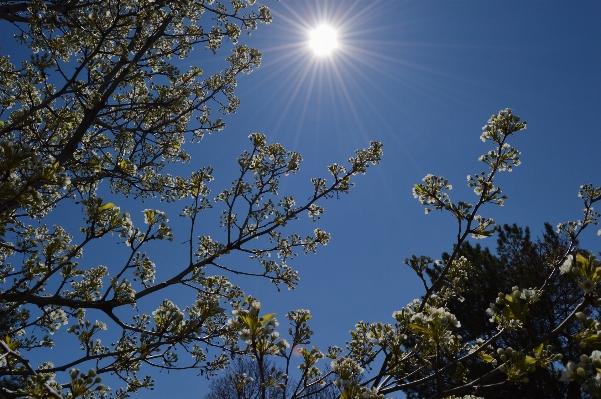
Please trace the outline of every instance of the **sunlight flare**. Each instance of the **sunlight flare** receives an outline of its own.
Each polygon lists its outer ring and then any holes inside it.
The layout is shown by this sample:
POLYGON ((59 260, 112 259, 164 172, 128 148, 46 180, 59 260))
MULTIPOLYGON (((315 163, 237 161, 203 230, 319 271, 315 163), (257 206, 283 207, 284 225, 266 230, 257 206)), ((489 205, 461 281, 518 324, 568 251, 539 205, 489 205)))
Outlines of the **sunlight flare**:
POLYGON ((310 32, 310 38, 309 45, 313 50, 316 55, 320 56, 329 55, 338 45, 337 38, 337 34, 336 30, 329 26, 325 25, 322 25, 310 32))

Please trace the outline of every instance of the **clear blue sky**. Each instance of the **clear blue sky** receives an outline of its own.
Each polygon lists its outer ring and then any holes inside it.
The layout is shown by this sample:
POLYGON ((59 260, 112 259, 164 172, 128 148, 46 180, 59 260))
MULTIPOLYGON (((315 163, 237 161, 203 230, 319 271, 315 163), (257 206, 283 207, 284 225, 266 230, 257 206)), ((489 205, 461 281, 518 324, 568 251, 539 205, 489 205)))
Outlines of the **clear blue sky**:
MULTIPOLYGON (((302 172, 282 185, 281 194, 296 193, 300 201, 311 189, 309 177, 327 174, 326 165, 342 162, 373 139, 384 143, 384 161, 356 180, 357 184, 348 196, 325 202, 326 213, 318 225, 332 234, 332 242, 313 256, 299 258, 292 264, 300 270, 301 282, 296 291, 279 293, 270 285, 252 281, 240 281, 246 292, 259 298, 268 312, 276 311, 284 328, 284 315, 289 309, 306 308, 313 313, 314 343, 325 350, 329 344, 343 346, 357 320, 392 322, 391 313, 422 294, 421 284, 402 260, 414 254, 439 258, 442 252, 450 250, 457 230, 450 215, 435 213, 426 216, 411 193, 412 185, 429 173, 446 176, 454 187, 450 197, 455 200, 475 201, 475 195, 466 185, 466 176, 483 170, 477 158, 490 148, 479 140, 481 128, 492 114, 508 106, 528 122, 528 129, 509 141, 522 152, 522 165, 497 181, 509 198, 503 208, 491 207, 481 212, 501 223, 515 223, 530 227, 534 236, 541 231, 544 222, 556 223, 581 218, 581 203, 576 194, 581 183, 601 184, 601 130, 599 124, 601 100, 601 1, 303 1, 267 2, 274 14, 274 23, 261 28, 246 41, 264 53, 262 68, 239 81, 238 93, 243 102, 236 114, 226 119, 228 128, 199 147, 197 163, 215 165, 219 180, 214 183, 215 191, 231 180, 235 156, 247 147, 246 136, 257 131, 304 156, 302 172), (307 29, 325 21, 339 29, 340 49, 327 59, 316 60, 306 46, 307 29)), ((183 392, 204 392, 205 382, 172 373, 162 389, 176 386, 183 392)), ((601 239, 592 228, 581 241, 584 247, 599 252, 601 239)), ((310 232, 314 227, 306 222, 295 229, 310 232)), ((495 248, 496 242, 493 237, 480 243, 495 248)))
MULTIPOLYGON (((291 265, 300 271, 301 281, 296 291, 277 292, 273 285, 250 279, 237 280, 245 291, 261 300, 265 311, 278 313, 282 336, 287 328, 284 316, 289 309, 311 309, 315 344, 326 351, 328 345, 343 346, 357 320, 392 322, 391 314, 422 294, 421 283, 401 261, 413 254, 440 258, 442 252, 450 250, 457 230, 450 215, 438 213, 426 215, 412 195, 411 187, 429 173, 446 176, 454 186, 451 199, 472 202, 476 197, 466 185, 466 175, 484 170, 477 158, 490 148, 479 140, 481 128, 492 114, 508 106, 528 122, 528 129, 509 141, 522 152, 522 165, 497 181, 509 198, 504 208, 486 207, 481 213, 501 223, 528 225, 535 236, 547 221, 552 224, 581 218, 581 203, 576 194, 581 183, 601 184, 601 132, 599 121, 601 102, 601 1, 350 1, 285 0, 267 2, 274 15, 274 23, 264 26, 242 41, 263 51, 263 66, 240 80, 237 93, 242 102, 236 114, 226 118, 227 130, 209 137, 194 150, 191 170, 211 164, 216 169, 212 192, 218 193, 235 178, 237 154, 250 147, 246 136, 253 132, 265 133, 271 142, 281 142, 285 148, 304 154, 300 173, 281 185, 280 194, 295 193, 299 202, 311 194, 310 177, 327 175, 326 165, 345 162, 355 149, 366 147, 371 139, 384 142, 383 162, 358 178, 351 194, 322 203, 327 211, 317 226, 333 234, 331 243, 314 255, 297 259, 291 265), (307 46, 308 29, 326 21, 338 29, 341 48, 328 58, 316 60, 307 46)), ((191 372, 156 373, 157 391, 140 393, 147 398, 203 397, 209 382, 191 372)), ((176 216, 183 203, 167 207, 176 235, 173 245, 157 246, 157 253, 150 255, 163 276, 171 275, 180 258, 186 265, 185 227, 176 216)), ((223 69, 226 51, 214 56, 199 48, 185 64, 196 64, 207 71, 223 69)), ((200 221, 207 229, 198 229, 198 234, 221 235, 216 226, 220 208, 200 221)), ((599 252, 601 240, 596 229, 590 231, 580 240, 583 247, 599 252)), ((304 219, 290 229, 307 235, 316 227, 304 219)), ((234 265, 251 268, 256 265, 238 256, 234 265)), ((172 292, 168 293, 183 308, 188 300, 172 292)), ((86 256, 104 256, 106 247, 86 252, 86 256)), ((496 242, 493 237, 480 243, 495 248, 496 242)), ((142 207, 167 208, 163 205, 147 204, 142 207)))

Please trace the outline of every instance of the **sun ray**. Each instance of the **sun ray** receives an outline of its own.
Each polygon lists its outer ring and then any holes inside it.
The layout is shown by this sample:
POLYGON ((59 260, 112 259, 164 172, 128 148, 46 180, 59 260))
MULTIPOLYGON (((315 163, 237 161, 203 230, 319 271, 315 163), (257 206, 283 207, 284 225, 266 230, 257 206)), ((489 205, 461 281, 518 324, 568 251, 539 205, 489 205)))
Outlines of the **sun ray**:
POLYGON ((307 138, 308 128, 320 130, 322 125, 333 124, 333 131, 348 135, 335 139, 349 141, 362 146, 371 123, 359 117, 365 107, 378 121, 383 119, 376 103, 368 103, 374 94, 385 102, 402 104, 407 98, 407 94, 425 96, 439 102, 455 94, 448 91, 436 76, 450 75, 446 70, 428 70, 427 66, 409 62, 402 55, 405 47, 419 46, 421 43, 376 41, 369 39, 384 31, 391 31, 391 26, 373 25, 386 13, 390 12, 389 4, 381 1, 363 2, 327 2, 306 0, 302 2, 278 3, 279 9, 272 9, 280 34, 270 36, 268 45, 260 47, 265 55, 261 70, 268 69, 263 76, 269 76, 269 80, 257 81, 257 85, 269 84, 274 95, 266 101, 268 107, 277 106, 279 112, 271 117, 270 129, 277 135, 290 135, 295 144, 307 138), (338 46, 328 57, 316 56, 309 45, 311 31, 326 24, 337 31, 338 46), (404 86, 408 89, 397 95, 387 90, 386 81, 404 86), (289 120, 295 120, 294 125, 288 125, 289 120), (317 119, 324 122, 313 125, 317 119), (356 127, 349 131, 348 124, 356 127))
POLYGON ((309 45, 313 50, 316 55, 321 56, 330 55, 334 49, 338 47, 337 33, 335 29, 330 26, 326 25, 320 25, 309 33, 309 45))

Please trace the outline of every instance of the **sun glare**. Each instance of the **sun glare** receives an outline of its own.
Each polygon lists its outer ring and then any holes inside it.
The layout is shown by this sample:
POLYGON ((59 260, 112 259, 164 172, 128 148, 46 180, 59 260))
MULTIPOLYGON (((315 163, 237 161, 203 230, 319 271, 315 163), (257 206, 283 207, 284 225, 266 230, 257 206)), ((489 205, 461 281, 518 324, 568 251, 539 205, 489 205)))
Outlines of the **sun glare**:
MULTIPOLYGON (((279 23, 274 26, 281 28, 281 34, 273 38, 273 46, 264 50, 273 53, 265 67, 274 67, 272 77, 277 77, 279 83, 271 95, 286 103, 272 128, 276 131, 287 125, 294 108, 299 114, 299 122, 296 128, 295 139, 300 143, 307 126, 320 118, 326 104, 331 115, 340 115, 340 119, 353 119, 355 126, 363 135, 365 122, 359 116, 361 108, 367 105, 356 99, 364 97, 364 88, 379 87, 375 80, 384 75, 391 79, 401 79, 396 75, 381 67, 383 60, 392 60, 387 55, 379 53, 381 44, 370 39, 379 28, 378 20, 389 10, 381 1, 353 2, 339 1, 305 0, 293 2, 281 2, 282 10, 274 13, 279 23)), ((377 104, 366 104, 377 112, 377 104)))
POLYGON ((332 28, 326 25, 322 25, 310 32, 310 38, 309 45, 313 50, 316 55, 321 56, 328 55, 338 46, 337 39, 337 32, 332 28))

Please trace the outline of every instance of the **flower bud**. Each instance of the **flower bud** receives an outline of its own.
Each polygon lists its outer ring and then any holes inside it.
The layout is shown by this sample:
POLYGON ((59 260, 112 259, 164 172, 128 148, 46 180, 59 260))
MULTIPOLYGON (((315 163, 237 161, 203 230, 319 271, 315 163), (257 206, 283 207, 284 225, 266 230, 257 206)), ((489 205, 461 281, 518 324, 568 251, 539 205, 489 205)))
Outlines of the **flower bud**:
POLYGON ((585 378, 587 378, 587 374, 584 368, 580 367, 577 368, 577 373, 580 377, 585 378))

